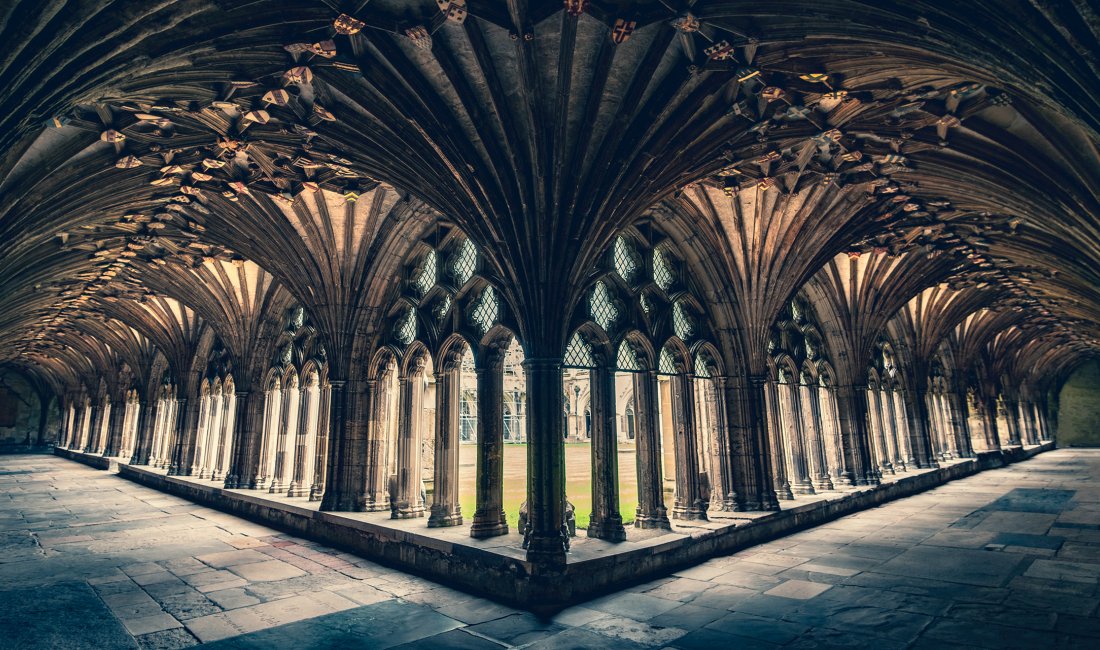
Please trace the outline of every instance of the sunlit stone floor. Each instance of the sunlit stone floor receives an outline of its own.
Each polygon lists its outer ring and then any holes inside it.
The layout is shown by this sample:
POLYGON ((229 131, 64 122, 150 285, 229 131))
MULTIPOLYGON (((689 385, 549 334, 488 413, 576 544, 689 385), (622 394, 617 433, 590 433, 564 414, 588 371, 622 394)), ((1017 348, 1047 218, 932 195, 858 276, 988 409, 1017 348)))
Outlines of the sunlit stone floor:
POLYGON ((1004 469, 990 471, 729 556, 569 609, 548 621, 179 499, 57 457, 38 455, 0 455, 0 648, 175 648, 205 642, 223 648, 535 648, 678 648, 865 647, 1100 648, 1100 450, 1057 450, 1004 469))

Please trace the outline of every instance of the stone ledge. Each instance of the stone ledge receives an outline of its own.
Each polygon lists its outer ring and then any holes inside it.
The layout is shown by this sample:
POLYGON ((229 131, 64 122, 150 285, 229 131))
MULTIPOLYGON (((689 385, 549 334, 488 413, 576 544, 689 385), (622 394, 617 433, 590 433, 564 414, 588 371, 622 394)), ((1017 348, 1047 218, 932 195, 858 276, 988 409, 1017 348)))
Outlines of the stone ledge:
MULTIPOLYGON (((979 454, 977 458, 953 462, 945 467, 895 477, 879 486, 826 494, 822 498, 774 513, 744 513, 744 518, 720 518, 698 528, 684 529, 618 544, 579 538, 565 566, 541 566, 525 561, 518 534, 478 541, 463 535, 464 529, 427 529, 421 520, 389 520, 381 513, 342 513, 318 511, 316 502, 286 503, 253 490, 229 490, 189 477, 168 477, 162 470, 117 463, 119 474, 123 478, 300 536, 354 552, 372 560, 482 596, 538 612, 548 612, 634 584, 657 578, 716 556, 726 554, 903 497, 913 495, 966 476, 1022 460, 1054 448, 1053 442, 1029 448, 1016 447, 979 454)), ((56 450, 57 455, 106 469, 113 461, 69 450, 56 450)))
POLYGON ((53 453, 57 456, 71 460, 102 470, 111 470, 117 462, 112 458, 59 447, 53 447, 53 453))

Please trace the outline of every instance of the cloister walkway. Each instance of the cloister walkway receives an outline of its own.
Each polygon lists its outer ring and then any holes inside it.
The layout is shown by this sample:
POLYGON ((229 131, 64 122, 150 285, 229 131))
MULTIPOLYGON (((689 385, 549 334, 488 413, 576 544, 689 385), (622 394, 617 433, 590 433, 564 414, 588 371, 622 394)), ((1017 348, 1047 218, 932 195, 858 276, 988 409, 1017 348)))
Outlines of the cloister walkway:
POLYGON ((220 648, 341 647, 392 648, 643 648, 870 647, 1095 648, 1100 643, 1100 450, 1064 449, 964 479, 676 573, 566 610, 548 621, 176 498, 47 454, 0 456, 0 647, 177 648, 204 642, 220 648))

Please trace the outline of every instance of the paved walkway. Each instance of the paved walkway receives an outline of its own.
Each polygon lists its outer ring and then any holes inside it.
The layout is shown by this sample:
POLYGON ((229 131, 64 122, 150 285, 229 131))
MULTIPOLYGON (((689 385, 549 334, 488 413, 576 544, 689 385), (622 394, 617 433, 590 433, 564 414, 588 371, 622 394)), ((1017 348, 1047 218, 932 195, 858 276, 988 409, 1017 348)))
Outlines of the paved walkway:
POLYGON ((567 610, 548 621, 176 498, 66 460, 40 455, 0 455, 0 648, 180 648, 203 642, 217 648, 504 648, 682 648, 863 647, 1100 648, 1100 450, 1058 450, 1005 469, 990 471, 723 558, 567 610))

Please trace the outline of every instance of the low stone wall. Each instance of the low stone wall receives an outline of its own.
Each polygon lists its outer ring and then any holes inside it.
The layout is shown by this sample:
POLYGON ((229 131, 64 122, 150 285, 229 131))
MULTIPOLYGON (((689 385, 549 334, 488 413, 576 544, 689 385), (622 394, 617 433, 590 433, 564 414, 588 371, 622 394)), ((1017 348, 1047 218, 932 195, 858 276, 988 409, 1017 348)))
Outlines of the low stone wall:
POLYGON ((54 447, 53 451, 55 455, 88 465, 96 469, 105 470, 111 469, 112 465, 112 458, 91 454, 75 450, 67 449, 60 447, 54 447))
MULTIPOLYGON (((480 595, 544 614, 614 590, 659 577, 717 555, 723 555, 897 499, 915 494, 986 469, 1005 466, 1054 448, 1053 442, 1029 449, 1015 448, 982 453, 978 457, 919 474, 898 477, 877 487, 848 492, 748 519, 738 519, 717 528, 701 528, 689 534, 680 531, 637 542, 618 552, 613 550, 592 559, 572 559, 563 567, 543 567, 492 549, 479 547, 475 541, 462 542, 365 521, 343 513, 324 512, 270 500, 246 491, 232 491, 167 475, 147 468, 119 463, 119 475, 135 482, 310 539, 354 552, 370 559, 480 595)), ((95 457, 67 450, 56 450, 59 455, 90 464, 95 457)))

